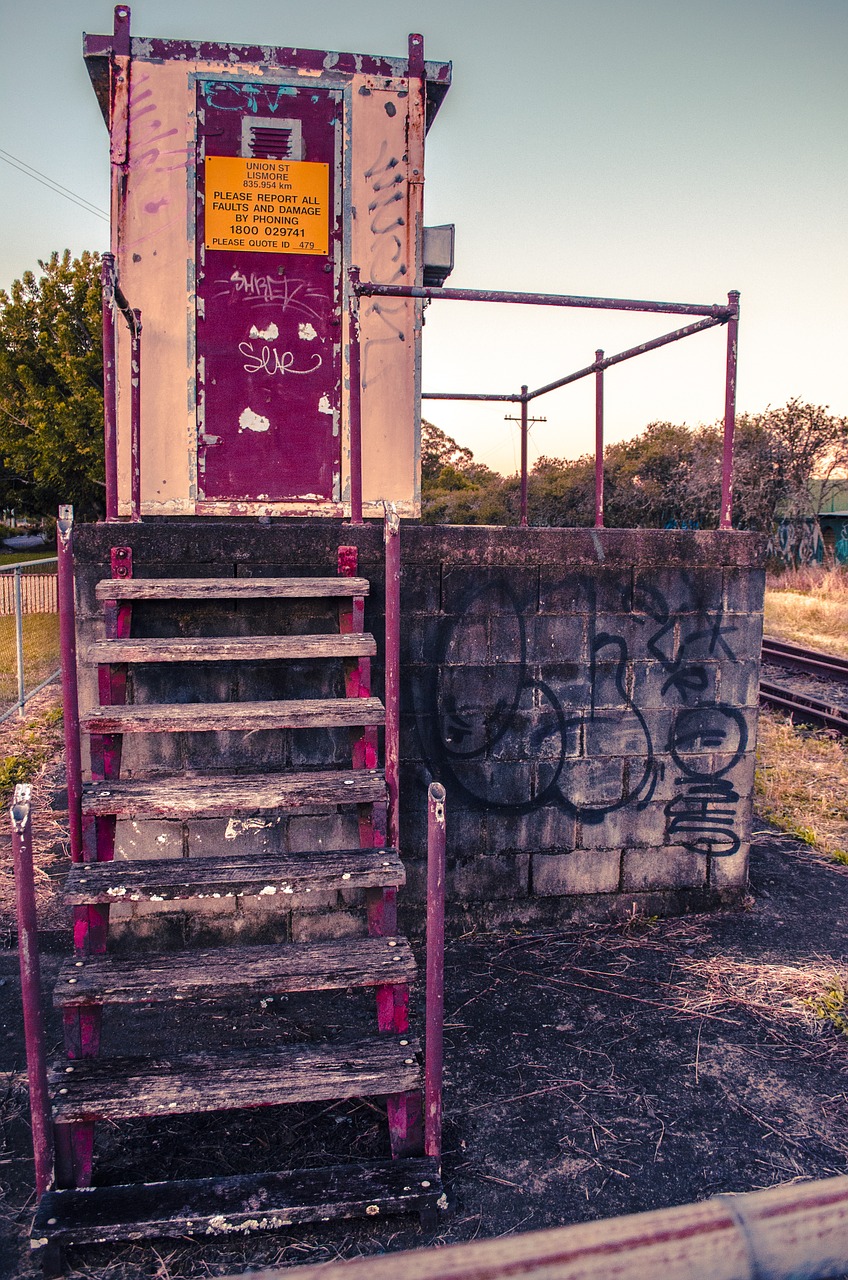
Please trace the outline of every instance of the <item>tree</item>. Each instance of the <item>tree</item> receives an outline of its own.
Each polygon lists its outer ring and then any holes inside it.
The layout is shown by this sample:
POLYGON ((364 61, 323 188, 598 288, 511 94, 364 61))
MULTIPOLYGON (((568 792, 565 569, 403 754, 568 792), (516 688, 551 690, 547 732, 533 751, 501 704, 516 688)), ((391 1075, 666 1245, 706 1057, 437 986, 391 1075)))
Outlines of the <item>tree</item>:
POLYGON ((816 515, 826 503, 837 481, 843 479, 848 465, 848 418, 830 415, 827 406, 818 406, 803 402, 797 397, 778 410, 769 409, 750 420, 751 424, 763 430, 770 438, 783 491, 784 514, 796 519, 816 515))
POLYGON ((29 271, 12 284, 11 295, 0 289, 0 496, 4 504, 32 514, 52 514, 61 502, 73 502, 82 518, 102 514, 104 503, 102 339, 99 255, 85 251, 77 260, 66 250, 61 256, 55 251, 47 262, 40 261, 41 277, 29 271))
POLYGON ((504 524, 510 522, 507 482, 499 475, 483 465, 474 462, 472 451, 460 445, 443 431, 422 419, 422 519, 425 524, 504 524))
MULTIPOLYGON (((795 398, 779 409, 738 416, 735 435, 733 520, 736 528, 771 532, 775 519, 785 515, 796 520, 816 516, 848 471, 848 419, 829 414, 826 407, 807 404, 795 398)), ((609 445, 604 453, 605 523, 610 527, 662 526, 673 521, 693 527, 716 528, 719 516, 722 480, 723 424, 691 428, 666 422, 652 422, 634 439, 609 445)), ((423 483, 425 521, 444 523, 517 523, 519 514, 519 478, 504 478, 474 463, 472 453, 430 424, 425 425, 425 451, 429 463, 423 483)), ((528 478, 528 516, 531 525, 570 527, 592 525, 594 517, 594 457, 586 454, 575 460, 539 457, 528 478)))
POLYGON ((443 431, 427 420, 422 419, 421 461, 422 467, 422 488, 437 484, 443 468, 451 467, 460 472, 464 467, 473 463, 473 455, 471 450, 461 446, 443 431))

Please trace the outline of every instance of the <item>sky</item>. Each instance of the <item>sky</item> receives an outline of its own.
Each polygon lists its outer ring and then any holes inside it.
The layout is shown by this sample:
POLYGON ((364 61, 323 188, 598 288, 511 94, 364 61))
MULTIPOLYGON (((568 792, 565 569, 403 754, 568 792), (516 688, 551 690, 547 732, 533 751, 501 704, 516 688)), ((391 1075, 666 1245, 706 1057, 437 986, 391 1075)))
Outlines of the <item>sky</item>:
MULTIPOLYGON (((848 0, 399 0, 278 0, 242 7, 226 0, 135 0, 131 26, 135 35, 271 44, 405 56, 409 31, 423 32, 427 59, 453 62, 453 83, 427 139, 425 222, 457 224, 454 286, 723 304, 731 288, 741 291, 738 409, 754 413, 796 397, 848 413, 848 0)), ((108 208, 108 136, 82 60, 82 32, 111 32, 112 6, 100 0, 0 0, 0 289, 58 249, 107 248, 108 222, 51 190, 8 162, 11 155, 105 213, 108 208)), ((671 317, 443 302, 428 308, 423 357, 425 391, 517 392, 523 382, 536 387, 590 363, 597 347, 611 354, 677 326, 671 317)), ((629 362, 605 375, 606 440, 628 439, 654 420, 713 423, 723 412, 725 331, 722 327, 629 362)), ((529 456, 577 457, 594 447, 592 378, 534 401, 529 456)), ((509 474, 518 468, 518 426, 503 419, 512 407, 424 404, 424 415, 473 451, 476 459, 509 474)))

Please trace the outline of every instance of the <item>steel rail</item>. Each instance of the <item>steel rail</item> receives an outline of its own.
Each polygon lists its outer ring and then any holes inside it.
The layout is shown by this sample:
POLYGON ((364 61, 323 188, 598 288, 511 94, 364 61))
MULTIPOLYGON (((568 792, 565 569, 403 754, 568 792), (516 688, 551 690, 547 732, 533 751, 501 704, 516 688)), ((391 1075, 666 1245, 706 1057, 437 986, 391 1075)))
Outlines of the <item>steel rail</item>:
POLYGON ((803 722, 816 724, 834 730, 844 736, 848 736, 848 713, 845 709, 806 695, 798 693, 794 690, 778 684, 760 681, 759 698, 762 704, 784 711, 803 722))
POLYGON ((765 635, 762 642, 762 659, 772 664, 841 682, 848 682, 848 658, 812 649, 765 635))

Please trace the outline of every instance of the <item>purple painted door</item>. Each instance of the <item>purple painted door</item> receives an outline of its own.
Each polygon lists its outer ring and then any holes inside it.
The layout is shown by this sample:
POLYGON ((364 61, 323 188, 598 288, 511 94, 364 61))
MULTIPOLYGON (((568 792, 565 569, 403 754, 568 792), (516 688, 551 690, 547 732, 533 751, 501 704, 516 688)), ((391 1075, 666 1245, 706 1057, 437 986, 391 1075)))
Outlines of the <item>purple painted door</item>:
POLYGON ((330 501, 339 499, 341 370, 340 321, 341 244, 340 129, 342 94, 323 89, 209 80, 198 83, 197 264, 198 499, 202 502, 330 501))

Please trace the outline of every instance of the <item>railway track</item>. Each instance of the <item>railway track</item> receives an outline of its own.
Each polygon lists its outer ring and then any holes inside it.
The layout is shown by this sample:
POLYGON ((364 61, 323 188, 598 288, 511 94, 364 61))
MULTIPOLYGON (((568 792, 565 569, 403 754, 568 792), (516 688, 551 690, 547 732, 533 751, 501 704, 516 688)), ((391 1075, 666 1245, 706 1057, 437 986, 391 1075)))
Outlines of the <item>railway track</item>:
POLYGON ((793 643, 765 636, 762 641, 762 659, 771 664, 838 682, 848 682, 848 658, 815 650, 809 650, 793 643))
MULTIPOLYGON (((829 701, 784 685, 761 679, 759 689, 760 703, 781 710, 806 723, 813 723, 836 731, 848 737, 848 710, 837 701, 829 701)), ((839 656, 805 648, 787 641, 764 636, 762 644, 762 662, 833 684, 848 684, 848 659, 839 656)))

